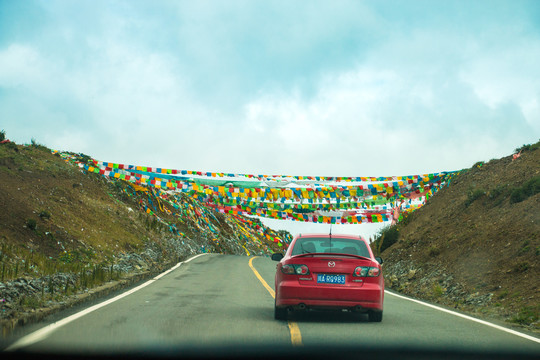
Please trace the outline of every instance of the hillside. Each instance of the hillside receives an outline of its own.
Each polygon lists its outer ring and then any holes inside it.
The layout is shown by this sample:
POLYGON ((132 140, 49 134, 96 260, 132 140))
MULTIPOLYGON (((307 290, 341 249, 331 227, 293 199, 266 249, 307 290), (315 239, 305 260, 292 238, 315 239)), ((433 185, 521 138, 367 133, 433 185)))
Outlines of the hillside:
POLYGON ((514 160, 512 156, 477 164, 454 177, 450 185, 442 189, 423 206, 395 226, 384 230, 383 248, 395 241, 393 245, 385 249, 381 254, 385 261, 386 286, 400 292, 481 316, 526 326, 533 331, 539 331, 540 286, 540 143, 530 146, 524 146, 520 157, 514 160))
POLYGON ((10 143, 0 144, 0 320, 5 334, 17 324, 36 319, 54 310, 77 302, 99 288, 124 285, 158 272, 191 255, 204 252, 231 254, 268 254, 282 249, 291 236, 285 232, 276 233, 257 220, 234 214, 222 214, 183 194, 175 196, 158 189, 143 187, 82 170, 73 163, 91 161, 89 157, 79 154, 60 155, 34 142, 27 146, 10 143))
MULTIPOLYGON (((95 163, 84 154, 57 153, 32 141, 32 145, 0 144, 0 320, 4 334, 19 324, 37 320, 54 311, 150 276, 191 255, 204 252, 231 254, 267 254, 284 249, 291 236, 285 232, 276 233, 258 221, 232 211, 221 213, 188 195, 135 184, 86 170, 95 163)), ((524 147, 520 157, 514 160, 512 156, 477 164, 455 176, 419 209, 411 213, 403 213, 399 223, 384 230, 374 246, 383 250, 386 285, 394 290, 488 318, 504 320, 539 332, 540 295, 538 290, 540 245, 540 144, 524 147)))

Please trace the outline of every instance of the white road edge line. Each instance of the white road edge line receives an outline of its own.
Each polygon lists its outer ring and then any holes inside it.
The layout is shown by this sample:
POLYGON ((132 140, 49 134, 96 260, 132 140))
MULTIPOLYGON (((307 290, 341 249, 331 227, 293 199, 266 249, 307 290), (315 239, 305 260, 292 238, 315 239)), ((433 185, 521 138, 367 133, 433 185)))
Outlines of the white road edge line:
POLYGON ((15 351, 22 348, 43 340, 51 334, 55 330, 73 321, 98 309, 114 302, 134 293, 135 292, 147 286, 181 266, 181 265, 189 262, 199 257, 208 254, 206 253, 201 253, 177 264, 173 267, 142 284, 111 299, 102 302, 56 322, 46 326, 30 334, 23 337, 5 349, 4 351, 15 351))
POLYGON ((540 344, 540 339, 520 332, 497 325, 492 323, 469 316, 452 311, 444 308, 421 301, 404 296, 385 290, 385 293, 393 296, 413 302, 447 313, 472 321, 506 332, 532 341, 540 344))

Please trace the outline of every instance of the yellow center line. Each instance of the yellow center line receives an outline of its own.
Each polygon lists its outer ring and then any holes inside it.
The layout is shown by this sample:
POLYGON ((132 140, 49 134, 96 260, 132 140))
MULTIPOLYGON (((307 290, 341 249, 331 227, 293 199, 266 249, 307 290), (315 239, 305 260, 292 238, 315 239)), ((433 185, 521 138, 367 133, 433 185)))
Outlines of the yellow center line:
POLYGON ((301 333, 297 323, 292 321, 288 321, 288 325, 290 332, 292 345, 295 346, 303 346, 301 333))
MULTIPOLYGON (((288 325, 290 332, 291 337, 291 341, 294 346, 302 346, 302 339, 300 330, 297 323, 292 321, 288 321, 288 325)), ((249 261, 249 265, 255 275, 270 294, 275 299, 275 292, 267 283, 260 274, 255 268, 252 263, 256 257, 252 257, 249 261)))
POLYGON ((275 298, 275 292, 267 283, 262 277, 259 273, 255 268, 252 263, 252 262, 256 257, 252 257, 249 261, 249 265, 255 275, 259 280, 262 284, 268 291, 273 298, 275 298))

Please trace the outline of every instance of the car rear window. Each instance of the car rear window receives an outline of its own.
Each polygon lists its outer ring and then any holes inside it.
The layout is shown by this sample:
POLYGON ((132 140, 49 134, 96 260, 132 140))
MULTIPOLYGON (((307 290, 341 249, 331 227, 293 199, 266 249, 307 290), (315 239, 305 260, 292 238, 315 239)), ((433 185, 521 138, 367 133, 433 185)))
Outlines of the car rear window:
POLYGON ((311 253, 342 253, 361 256, 370 258, 369 252, 365 243, 357 239, 337 238, 306 238, 298 238, 290 255, 297 255, 311 253))

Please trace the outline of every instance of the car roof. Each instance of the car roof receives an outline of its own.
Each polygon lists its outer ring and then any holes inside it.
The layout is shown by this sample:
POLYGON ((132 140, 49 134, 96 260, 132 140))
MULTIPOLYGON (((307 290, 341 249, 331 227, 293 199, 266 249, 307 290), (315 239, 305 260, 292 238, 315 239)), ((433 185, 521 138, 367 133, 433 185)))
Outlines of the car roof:
MULTIPOLYGON (((311 233, 309 234, 299 234, 298 233, 297 238, 311 237, 330 238, 330 234, 324 233, 311 233)), ((350 239, 352 238, 356 239, 365 240, 362 236, 358 235, 350 234, 332 234, 331 237, 334 238, 346 238, 350 239)))

